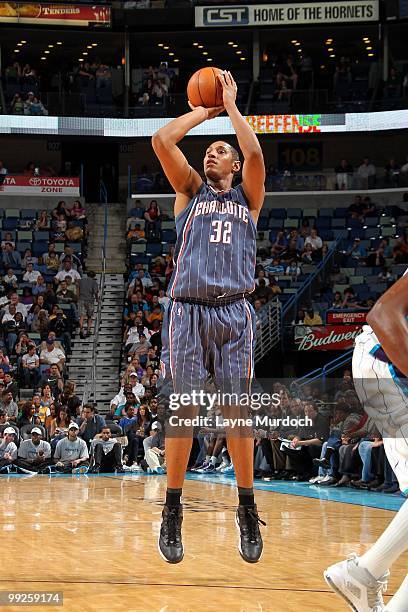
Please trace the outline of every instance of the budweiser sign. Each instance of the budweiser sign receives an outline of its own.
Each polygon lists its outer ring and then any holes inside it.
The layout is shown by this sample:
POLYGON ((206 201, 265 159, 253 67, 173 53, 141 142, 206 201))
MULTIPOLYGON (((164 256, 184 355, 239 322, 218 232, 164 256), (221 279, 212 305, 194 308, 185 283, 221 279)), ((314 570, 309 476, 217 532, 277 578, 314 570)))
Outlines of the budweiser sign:
POLYGON ((362 324, 366 322, 366 318, 368 311, 352 312, 339 312, 335 311, 333 312, 328 312, 326 316, 326 320, 328 324, 340 324, 360 323, 362 324))
POLYGON ((299 351, 318 350, 345 350, 353 347, 356 336, 361 332, 361 325, 340 325, 342 326, 329 325, 325 326, 308 327, 306 326, 296 326, 303 328, 297 331, 298 345, 297 347, 299 351), (306 332, 303 337, 299 338, 301 330, 306 332))
POLYGON ((76 177, 44 177, 18 176, 6 175, 4 181, 0 186, 0 195, 30 195, 51 196, 55 195, 66 196, 80 196, 80 180, 76 177))

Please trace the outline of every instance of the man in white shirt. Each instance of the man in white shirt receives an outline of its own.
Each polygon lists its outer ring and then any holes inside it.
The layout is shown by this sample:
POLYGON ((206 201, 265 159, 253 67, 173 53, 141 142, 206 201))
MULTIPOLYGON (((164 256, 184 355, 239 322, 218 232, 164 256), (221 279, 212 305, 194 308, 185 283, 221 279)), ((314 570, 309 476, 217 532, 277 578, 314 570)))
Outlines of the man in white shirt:
POLYGON ((54 282, 57 284, 66 279, 67 276, 70 276, 73 281, 74 281, 77 285, 81 277, 81 276, 77 270, 72 267, 72 261, 70 257, 66 256, 63 262, 63 269, 58 272, 54 278, 54 282))
POLYGON ((49 443, 42 439, 42 432, 40 428, 34 427, 31 431, 31 439, 25 440, 21 443, 18 452, 18 458, 15 464, 17 466, 18 470, 24 473, 41 473, 48 472, 48 466, 52 464, 51 455, 51 447, 49 443))
POLYGON ((4 161, 0 160, 0 175, 4 175, 8 174, 8 172, 7 168, 4 167, 3 162, 4 161))
POLYGON ((27 316, 27 307, 19 301, 19 297, 17 293, 13 293, 10 297, 10 304, 4 308, 5 313, 8 313, 10 309, 10 306, 15 306, 16 308, 16 312, 20 312, 23 316, 23 320, 25 320, 27 316))
POLYGON ((28 263, 26 267, 26 271, 24 275, 23 276, 23 282, 27 282, 33 285, 36 284, 38 277, 42 275, 41 274, 38 270, 34 270, 33 264, 32 263, 28 263))
POLYGON ((3 432, 3 437, 0 441, 0 472, 9 472, 9 466, 14 462, 17 457, 17 446, 15 442, 16 438, 16 432, 13 427, 6 427, 3 432))
POLYGON ((40 371, 42 375, 45 371, 49 369, 50 365, 57 365, 61 373, 65 364, 65 355, 63 351, 55 346, 54 342, 52 338, 48 338, 46 342, 46 348, 40 352, 40 371))
POLYGON ((142 398, 143 398, 145 394, 145 390, 144 386, 140 383, 136 372, 131 372, 129 376, 129 381, 132 388, 132 391, 136 397, 136 398, 139 403, 142 398))
POLYGON ((369 188, 373 186, 376 174, 376 169, 374 165, 370 161, 368 157, 363 159, 363 163, 358 167, 357 171, 357 175, 360 181, 361 188, 369 188))
POLYGON ((316 229, 312 229, 310 235, 305 240, 305 248, 307 244, 311 244, 312 247, 314 251, 317 250, 321 249, 323 244, 321 238, 317 235, 317 231, 316 229))
POLYGON ((21 359, 24 383, 27 388, 31 388, 35 387, 38 383, 39 377, 39 358, 36 352, 36 346, 32 343, 28 348, 28 352, 23 355, 21 359))

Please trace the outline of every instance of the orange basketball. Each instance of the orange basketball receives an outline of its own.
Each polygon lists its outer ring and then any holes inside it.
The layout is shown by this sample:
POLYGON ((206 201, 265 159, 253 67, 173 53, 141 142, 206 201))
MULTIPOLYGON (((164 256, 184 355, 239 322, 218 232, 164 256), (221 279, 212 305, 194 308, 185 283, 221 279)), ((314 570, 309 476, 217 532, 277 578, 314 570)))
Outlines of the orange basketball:
POLYGON ((193 106, 202 106, 208 108, 223 106, 222 86, 217 77, 222 73, 221 69, 214 67, 205 67, 195 72, 191 77, 188 83, 187 90, 187 95, 190 102, 193 106))

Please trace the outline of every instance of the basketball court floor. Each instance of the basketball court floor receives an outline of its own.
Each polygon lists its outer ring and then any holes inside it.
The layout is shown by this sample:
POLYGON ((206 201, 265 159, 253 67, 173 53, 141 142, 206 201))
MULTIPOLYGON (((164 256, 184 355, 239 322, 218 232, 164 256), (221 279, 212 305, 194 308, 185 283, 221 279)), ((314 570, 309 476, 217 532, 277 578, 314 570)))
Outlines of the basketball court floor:
MULTIPOLYGON (((63 592, 63 607, 36 605, 37 610, 95 611, 180 612, 188 611, 283 612, 310 610, 319 612, 348 610, 326 585, 321 574, 327 566, 354 551, 360 554, 378 537, 404 500, 398 497, 344 490, 330 490, 293 483, 259 483, 256 496, 261 516, 267 523, 264 533, 264 555, 257 565, 248 565, 242 561, 237 550, 237 534, 234 521, 236 494, 232 477, 189 475, 184 491, 184 535, 185 559, 180 565, 167 565, 157 553, 157 540, 166 481, 164 476, 139 475, 123 476, 12 476, 1 478, 0 545, 0 591, 63 592)), ((407 556, 393 570, 389 586, 389 596, 395 592, 407 573, 407 556)), ((14 611, 28 608, 13 606, 14 611)))

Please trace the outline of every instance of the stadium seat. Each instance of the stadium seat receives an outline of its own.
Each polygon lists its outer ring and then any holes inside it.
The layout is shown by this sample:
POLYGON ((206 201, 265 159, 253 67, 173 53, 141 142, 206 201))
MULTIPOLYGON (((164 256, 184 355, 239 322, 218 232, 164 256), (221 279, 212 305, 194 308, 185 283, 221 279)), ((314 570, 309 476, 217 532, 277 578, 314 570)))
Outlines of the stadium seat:
POLYGON ((22 209, 21 211, 20 218, 24 220, 32 220, 36 219, 37 215, 37 211, 34 209, 22 209))

